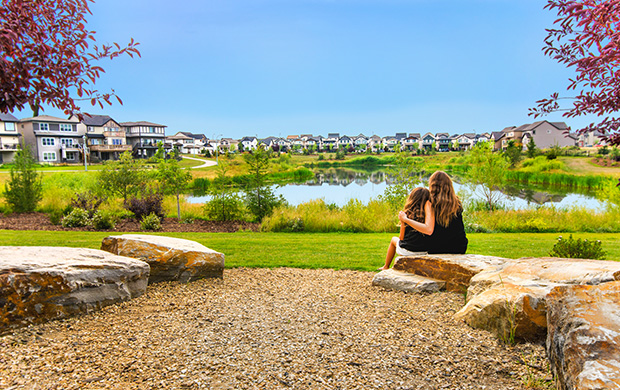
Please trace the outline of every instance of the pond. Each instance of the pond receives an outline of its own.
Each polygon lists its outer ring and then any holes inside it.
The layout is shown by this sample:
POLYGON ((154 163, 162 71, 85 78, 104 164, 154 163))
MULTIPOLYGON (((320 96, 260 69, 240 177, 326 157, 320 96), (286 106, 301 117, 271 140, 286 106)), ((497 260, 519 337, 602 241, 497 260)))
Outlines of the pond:
MULTIPOLYGON (((274 186, 275 195, 281 195, 292 205, 296 205, 316 199, 323 199, 326 203, 341 206, 345 205, 352 199, 356 199, 365 204, 372 199, 382 195, 387 187, 392 181, 391 176, 384 171, 364 172, 335 168, 325 170, 316 170, 314 178, 302 184, 288 184, 280 186, 274 186)), ((561 208, 581 207, 595 211, 604 211, 607 203, 598 199, 593 192, 583 191, 579 193, 546 187, 522 187, 508 186, 499 193, 499 202, 509 209, 518 209, 531 208, 543 205, 561 208)), ((453 177, 455 189, 462 199, 484 199, 481 188, 459 183, 460 179, 453 177)), ((192 203, 202 203, 209 200, 209 196, 192 196, 187 200, 192 203)), ((419 186, 427 185, 428 174, 424 182, 420 181, 419 186)))

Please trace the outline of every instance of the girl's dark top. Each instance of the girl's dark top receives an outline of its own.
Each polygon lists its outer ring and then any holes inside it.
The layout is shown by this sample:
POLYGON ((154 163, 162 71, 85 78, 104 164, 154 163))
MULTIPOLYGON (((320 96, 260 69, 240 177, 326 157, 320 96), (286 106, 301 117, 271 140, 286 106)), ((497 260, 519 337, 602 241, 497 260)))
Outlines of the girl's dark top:
POLYGON ((429 245, 429 236, 423 234, 419 232, 410 226, 405 223, 405 229, 404 238, 400 241, 399 246, 409 251, 414 252, 424 252, 428 251, 429 245))
POLYGON ((428 239, 428 253, 431 254, 435 253, 450 254, 463 254, 467 251, 468 240, 465 233, 462 216, 462 212, 458 212, 454 218, 452 219, 447 227, 442 226, 436 222, 433 233, 428 239))

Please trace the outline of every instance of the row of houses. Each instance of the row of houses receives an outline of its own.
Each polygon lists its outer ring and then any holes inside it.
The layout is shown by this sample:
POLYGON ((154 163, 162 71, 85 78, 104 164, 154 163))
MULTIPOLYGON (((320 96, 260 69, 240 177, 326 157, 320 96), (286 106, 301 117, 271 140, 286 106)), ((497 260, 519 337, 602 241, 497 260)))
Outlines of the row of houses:
POLYGON ((511 140, 525 148, 532 138, 539 149, 557 145, 561 147, 577 145, 582 146, 592 146, 600 142, 600 134, 593 133, 580 136, 570 134, 568 126, 563 122, 540 121, 535 123, 508 127, 498 132, 477 134, 471 133, 452 135, 445 133, 397 133, 393 136, 362 135, 352 136, 329 133, 326 137, 309 134, 291 135, 284 137, 267 137, 263 139, 249 136, 238 140, 230 138, 209 139, 203 134, 195 134, 188 132, 179 132, 171 136, 165 136, 166 126, 145 121, 133 122, 118 122, 107 115, 85 115, 81 121, 76 118, 64 119, 44 115, 20 120, 10 114, 0 114, 0 163, 11 161, 20 144, 28 145, 40 162, 59 163, 83 162, 84 154, 92 161, 116 160, 124 151, 131 151, 136 158, 148 158, 155 154, 160 143, 168 151, 176 148, 182 153, 195 154, 223 152, 227 150, 252 150, 258 147, 269 148, 276 150, 301 152, 305 149, 313 151, 334 151, 340 149, 362 152, 369 150, 373 152, 399 150, 433 149, 438 151, 459 150, 468 150, 478 143, 492 141, 496 150, 505 149, 511 140))
POLYGON ((118 122, 108 116, 100 115, 85 115, 83 120, 79 121, 76 117, 65 119, 44 115, 19 120, 11 114, 0 114, 0 162, 11 162, 20 144, 27 145, 39 162, 58 163, 66 162, 70 163, 83 161, 85 150, 89 159, 93 161, 118 159, 121 153, 130 150, 137 157, 149 157, 155 154, 158 144, 165 141, 165 132, 166 126, 145 121, 135 122, 118 122))

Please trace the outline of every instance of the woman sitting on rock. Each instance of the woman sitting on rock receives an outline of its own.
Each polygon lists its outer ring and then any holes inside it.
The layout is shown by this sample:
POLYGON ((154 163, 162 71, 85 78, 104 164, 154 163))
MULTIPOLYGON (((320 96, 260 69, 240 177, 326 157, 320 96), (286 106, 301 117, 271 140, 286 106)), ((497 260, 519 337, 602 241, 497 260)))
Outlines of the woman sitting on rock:
MULTIPOLYGON (((384 266, 378 270, 385 270, 389 268, 396 253, 402 256, 411 255, 415 252, 426 252, 428 249, 428 236, 424 235, 405 223, 401 223, 400 232, 399 237, 393 237, 389 245, 384 266)), ((409 218, 420 223, 424 223, 426 217, 425 208, 427 204, 429 205, 430 193, 428 189, 419 186, 410 192, 402 212, 409 218)))
POLYGON ((427 236, 427 250, 429 254, 439 253, 462 254, 466 252, 468 243, 462 217, 462 205, 455 192, 452 181, 444 171, 437 171, 429 178, 430 201, 425 204, 425 218, 423 223, 411 218, 403 210, 399 214, 400 221, 427 236))

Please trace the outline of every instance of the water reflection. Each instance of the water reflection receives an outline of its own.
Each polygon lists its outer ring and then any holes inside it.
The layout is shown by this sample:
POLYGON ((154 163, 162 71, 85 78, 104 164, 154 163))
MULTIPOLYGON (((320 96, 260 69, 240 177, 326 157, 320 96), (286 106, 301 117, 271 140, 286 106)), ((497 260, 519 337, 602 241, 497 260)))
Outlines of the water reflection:
MULTIPOLYGON (((275 187, 274 192, 278 195, 282 195, 291 205, 295 205, 317 199, 323 199, 327 204, 332 203, 342 207, 352 199, 356 199, 364 203, 383 194, 387 186, 392 184, 394 177, 385 171, 364 171, 336 168, 315 170, 315 177, 302 184, 289 184, 275 187)), ((510 209, 520 209, 545 205, 552 205, 558 208, 569 208, 575 206, 583 207, 596 211, 603 211, 606 203, 596 199, 594 193, 586 190, 568 192, 548 187, 524 186, 516 186, 512 185, 501 189, 499 197, 499 203, 510 209)), ((462 178, 454 177, 455 189, 462 198, 484 199, 479 188, 464 184, 462 178)), ((421 172, 416 174, 419 178, 419 185, 427 185, 429 173, 421 172)), ((188 199, 193 203, 200 203, 208 201, 209 196, 195 196, 188 199)))

